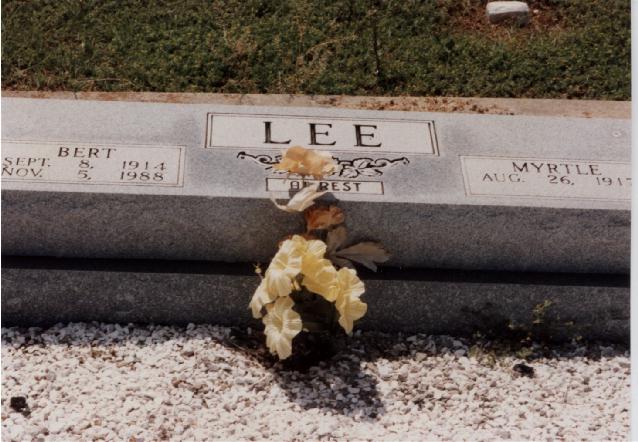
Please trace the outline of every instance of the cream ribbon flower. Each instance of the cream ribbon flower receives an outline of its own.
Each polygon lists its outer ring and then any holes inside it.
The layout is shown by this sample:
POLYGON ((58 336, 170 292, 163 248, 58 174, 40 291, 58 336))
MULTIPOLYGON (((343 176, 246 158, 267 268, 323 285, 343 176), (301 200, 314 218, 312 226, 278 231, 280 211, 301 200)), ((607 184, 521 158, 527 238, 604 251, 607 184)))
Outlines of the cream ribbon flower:
POLYGON ((343 267, 338 271, 338 275, 339 292, 336 301, 336 307, 340 315, 338 322, 349 335, 352 331, 353 327, 353 322, 364 316, 367 310, 367 304, 363 303, 359 298, 365 291, 364 284, 358 277, 355 270, 343 267))
POLYGON ((256 319, 261 318, 262 316, 261 312, 264 306, 272 302, 276 299, 276 294, 273 294, 267 291, 267 284, 265 279, 263 279, 254 294, 248 307, 251 308, 253 317, 256 319))
POLYGON ((309 291, 321 295, 327 300, 331 302, 335 301, 339 292, 339 286, 337 278, 337 271, 329 260, 324 258, 327 246, 323 241, 317 240, 312 240, 307 242, 307 249, 305 254, 303 255, 301 272, 304 276, 302 283, 309 291))
POLYGON ((279 297, 274 304, 266 305, 267 313, 263 319, 265 326, 266 343, 271 352, 277 354, 280 360, 285 359, 291 355, 292 351, 292 340, 302 329, 302 323, 300 315, 292 309, 294 302, 290 297, 279 297))
POLYGON ((267 292, 272 296, 279 297, 288 296, 291 292, 294 286, 293 279, 301 272, 302 258, 306 248, 306 240, 296 234, 292 239, 283 242, 268 268, 265 274, 266 288, 267 292))

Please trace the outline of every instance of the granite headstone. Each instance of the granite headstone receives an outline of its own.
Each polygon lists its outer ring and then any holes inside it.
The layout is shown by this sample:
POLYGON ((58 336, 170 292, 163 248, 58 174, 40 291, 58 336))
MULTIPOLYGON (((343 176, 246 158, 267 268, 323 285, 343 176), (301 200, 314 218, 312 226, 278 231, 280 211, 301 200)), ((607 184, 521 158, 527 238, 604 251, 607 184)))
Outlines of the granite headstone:
POLYGON ((345 210, 352 240, 370 238, 386 244, 394 255, 388 265, 421 268, 451 268, 564 272, 625 273, 629 272, 630 128, 629 120, 314 109, 17 99, 3 99, 2 247, 4 255, 202 260, 230 262, 266 261, 280 238, 301 227, 297 218, 278 211, 268 199, 272 196, 284 198, 309 182, 272 172, 282 148, 296 144, 331 151, 338 163, 337 172, 320 183, 320 188, 330 190, 345 210))
POLYGON ((351 241, 374 239, 384 244, 393 256, 379 275, 367 275, 370 304, 369 325, 434 332, 469 330, 491 308, 509 317, 528 317, 535 304, 548 299, 558 302, 561 317, 574 319, 578 333, 617 339, 625 336, 628 324, 628 284, 630 237, 630 120, 621 119, 367 111, 355 110, 2 98, 2 194, 3 320, 7 323, 51 323, 61 320, 96 320, 178 322, 212 320, 225 323, 240 322, 250 316, 240 314, 258 281, 250 272, 252 262, 268 262, 281 238, 302 228, 300 218, 277 210, 269 198, 283 198, 315 181, 273 172, 272 167, 286 147, 297 145, 330 151, 338 165, 336 172, 318 183, 344 209, 351 241), (592 317, 600 321, 591 331, 592 317))

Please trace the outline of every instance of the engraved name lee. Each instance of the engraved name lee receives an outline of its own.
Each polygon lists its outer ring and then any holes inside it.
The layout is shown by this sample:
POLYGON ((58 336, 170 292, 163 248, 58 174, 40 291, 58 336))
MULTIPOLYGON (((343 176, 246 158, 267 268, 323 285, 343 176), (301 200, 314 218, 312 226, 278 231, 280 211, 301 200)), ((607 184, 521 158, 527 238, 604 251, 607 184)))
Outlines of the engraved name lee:
POLYGON ((243 149, 256 148, 274 149, 294 145, 324 148, 334 151, 363 152, 377 152, 381 150, 390 153, 425 155, 438 155, 438 150, 434 125, 434 121, 425 119, 374 118, 356 117, 297 115, 274 115, 212 112, 207 114, 205 148, 239 148, 243 149))
MULTIPOLYGON (((313 123, 308 123, 309 137, 308 144, 311 146, 332 146, 336 145, 336 140, 331 140, 329 131, 333 125, 329 123, 313 123)), ((355 139, 356 141, 352 147, 381 147, 383 142, 374 143, 376 135, 377 125, 367 124, 353 124, 355 139)), ((273 139, 272 128, 272 121, 264 121, 264 144, 283 144, 287 145, 291 143, 292 139, 277 141, 273 139)))
MULTIPOLYGON (((352 179, 358 177, 381 177, 388 167, 409 164, 408 158, 397 154, 437 155, 432 120, 403 121, 394 119, 360 120, 345 118, 330 119, 299 116, 289 116, 284 119, 280 116, 232 115, 209 115, 209 132, 207 147, 229 147, 279 149, 297 144, 317 149, 330 150, 337 164, 337 170, 325 180, 268 178, 266 188, 270 191, 295 191, 317 182, 320 189, 334 192, 384 194, 383 183, 379 181, 361 181, 352 179), (340 156, 340 152, 355 153, 357 157, 351 158, 340 156), (246 124, 237 126, 237 119, 246 124), (377 155, 383 153, 383 158, 377 155)), ((270 168, 280 156, 273 154, 240 151, 238 158, 254 160, 270 168)))

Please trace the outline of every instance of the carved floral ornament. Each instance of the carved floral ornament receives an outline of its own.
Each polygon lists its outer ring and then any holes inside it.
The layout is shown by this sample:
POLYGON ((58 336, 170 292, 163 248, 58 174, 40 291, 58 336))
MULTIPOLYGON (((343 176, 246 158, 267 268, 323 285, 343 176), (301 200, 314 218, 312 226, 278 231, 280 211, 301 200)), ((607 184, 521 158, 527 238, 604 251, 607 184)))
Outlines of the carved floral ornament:
MULTIPOLYGON (((335 163, 335 167, 333 172, 324 176, 329 177, 337 177, 353 179, 361 176, 370 177, 381 177, 387 169, 402 165, 406 165, 410 163, 408 157, 402 157, 393 159, 383 158, 374 158, 364 157, 347 160, 332 156, 335 163)), ((258 154, 253 155, 241 150, 237 155, 237 158, 251 160, 264 166, 266 170, 271 170, 275 173, 284 174, 287 172, 275 170, 274 166, 278 164, 282 161, 282 155, 258 154)))

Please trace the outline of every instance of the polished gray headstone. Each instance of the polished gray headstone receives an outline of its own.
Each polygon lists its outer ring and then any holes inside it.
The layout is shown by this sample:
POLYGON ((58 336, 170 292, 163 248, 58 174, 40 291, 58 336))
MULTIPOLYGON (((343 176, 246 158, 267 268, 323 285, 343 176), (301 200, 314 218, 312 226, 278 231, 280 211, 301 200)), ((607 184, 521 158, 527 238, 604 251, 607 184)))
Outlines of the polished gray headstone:
POLYGON ((630 120, 613 119, 569 118, 236 106, 2 98, 3 177, 2 190, 2 250, 5 255, 252 262, 269 260, 281 238, 302 228, 300 218, 277 210, 269 200, 272 194, 282 199, 302 182, 273 173, 270 167, 283 147, 295 144, 330 150, 339 161, 339 171, 324 182, 345 210, 352 241, 370 238, 381 242, 393 253, 389 266, 402 267, 598 273, 629 273, 630 228, 630 120))

